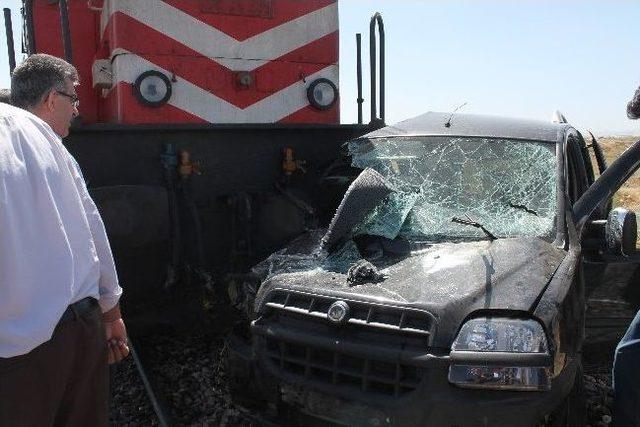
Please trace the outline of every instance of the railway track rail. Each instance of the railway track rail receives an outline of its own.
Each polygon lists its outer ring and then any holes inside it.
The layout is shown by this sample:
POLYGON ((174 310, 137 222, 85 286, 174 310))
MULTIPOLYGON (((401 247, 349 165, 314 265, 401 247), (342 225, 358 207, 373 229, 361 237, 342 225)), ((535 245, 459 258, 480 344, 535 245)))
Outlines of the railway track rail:
POLYGON ((129 344, 131 353, 131 357, 134 363, 139 377, 144 387, 148 399, 152 407, 158 422, 158 425, 162 427, 169 427, 175 425, 172 419, 164 397, 157 391, 157 386, 148 375, 140 353, 136 350, 141 347, 139 347, 136 340, 130 340, 129 344))
POLYGON ((277 426, 266 413, 241 407, 233 402, 227 389, 223 358, 226 330, 225 319, 230 320, 230 315, 221 307, 216 311, 223 318, 213 322, 201 313, 188 318, 183 313, 194 313, 200 304, 198 296, 189 295, 192 301, 185 302, 174 299, 171 305, 178 315, 174 316, 164 307, 158 309, 161 317, 145 316, 141 318, 132 318, 129 324, 132 355, 113 368, 110 425, 115 426, 151 425, 164 427, 183 426, 277 426))

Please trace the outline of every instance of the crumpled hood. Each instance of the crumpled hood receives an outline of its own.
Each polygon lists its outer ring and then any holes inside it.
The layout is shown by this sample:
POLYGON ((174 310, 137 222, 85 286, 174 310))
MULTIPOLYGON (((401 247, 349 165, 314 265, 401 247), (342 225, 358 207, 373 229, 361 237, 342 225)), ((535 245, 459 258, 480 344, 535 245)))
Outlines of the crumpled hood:
POLYGON ((535 238, 512 238, 489 241, 438 244, 379 270, 388 277, 380 283, 349 286, 346 274, 330 271, 320 268, 274 275, 261 286, 256 303, 258 307, 268 291, 274 288, 296 290, 347 299, 362 300, 374 300, 378 302, 424 309, 436 316, 438 331, 434 345, 448 347, 461 323, 470 313, 482 309, 530 311, 565 255, 564 251, 541 239, 535 238))

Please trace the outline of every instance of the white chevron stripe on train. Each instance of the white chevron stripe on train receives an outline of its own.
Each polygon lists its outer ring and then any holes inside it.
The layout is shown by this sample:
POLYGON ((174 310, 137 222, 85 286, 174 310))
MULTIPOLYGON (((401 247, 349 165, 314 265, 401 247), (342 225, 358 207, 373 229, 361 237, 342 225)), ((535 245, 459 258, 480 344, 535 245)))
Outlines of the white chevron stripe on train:
MULTIPOLYGON (((306 95, 306 89, 309 83, 319 78, 326 78, 338 83, 338 65, 331 65, 315 73, 306 77, 305 82, 301 80, 274 94, 255 103, 244 109, 237 107, 205 90, 185 80, 178 77, 174 85, 175 91, 168 103, 173 106, 208 122, 227 123, 246 123, 249 119, 256 122, 271 123, 277 122, 309 105, 306 95)), ((141 72, 147 70, 157 70, 169 76, 173 73, 158 66, 135 54, 121 50, 113 57, 115 83, 125 82, 130 84, 134 82, 141 72)))
POLYGON ((338 7, 335 3, 287 22, 242 41, 239 41, 225 33, 160 0, 145 0, 145 7, 140 7, 140 0, 107 0, 101 16, 101 29, 103 34, 112 15, 118 11, 152 28, 228 68, 234 71, 251 71, 273 60, 338 30, 338 7))

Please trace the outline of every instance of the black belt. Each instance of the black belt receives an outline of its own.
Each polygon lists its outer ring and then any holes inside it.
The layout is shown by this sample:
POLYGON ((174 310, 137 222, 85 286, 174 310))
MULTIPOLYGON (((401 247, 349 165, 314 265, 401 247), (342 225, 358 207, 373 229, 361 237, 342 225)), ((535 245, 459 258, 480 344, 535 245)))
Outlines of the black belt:
POLYGON ((92 297, 87 297, 74 303, 70 304, 62 315, 59 321, 59 324, 73 320, 74 320, 88 312, 92 309, 98 305, 97 300, 92 297))

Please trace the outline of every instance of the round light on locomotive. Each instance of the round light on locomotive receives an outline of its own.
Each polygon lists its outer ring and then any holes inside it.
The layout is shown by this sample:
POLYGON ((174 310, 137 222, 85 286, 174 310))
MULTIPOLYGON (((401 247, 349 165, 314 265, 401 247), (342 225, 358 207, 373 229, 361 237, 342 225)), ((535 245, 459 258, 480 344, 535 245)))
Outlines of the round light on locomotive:
POLYGON ((331 108, 337 100, 338 96, 338 90, 335 84, 327 78, 321 78, 320 79, 314 80, 307 89, 307 96, 311 105, 315 108, 322 110, 325 110, 331 108))
POLYGON ((135 96, 143 104, 150 107, 159 107, 167 103, 171 96, 172 92, 172 87, 170 79, 162 73, 154 70, 150 70, 141 74, 136 80, 133 87, 135 96))

